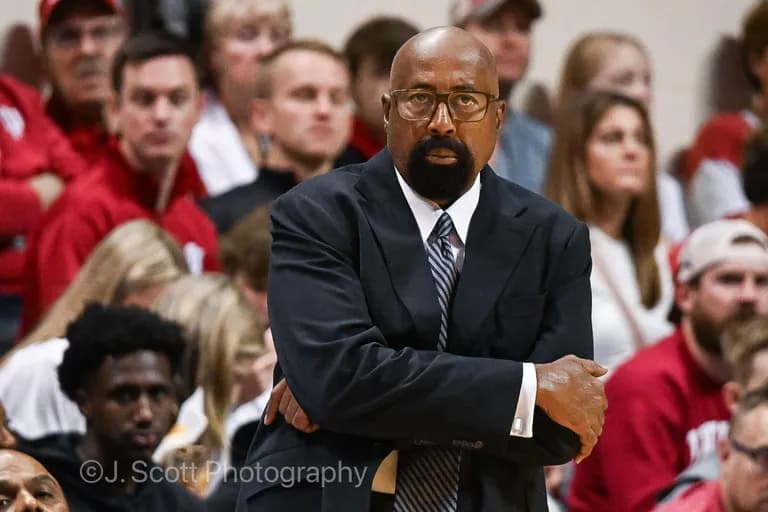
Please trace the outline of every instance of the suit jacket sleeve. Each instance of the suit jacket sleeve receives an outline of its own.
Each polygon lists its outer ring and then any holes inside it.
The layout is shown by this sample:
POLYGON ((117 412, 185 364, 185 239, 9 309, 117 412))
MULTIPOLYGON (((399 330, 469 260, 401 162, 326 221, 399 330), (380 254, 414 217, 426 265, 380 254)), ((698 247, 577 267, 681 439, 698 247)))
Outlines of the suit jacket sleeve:
MULTIPOLYGON (((270 313, 280 367, 297 399, 312 420, 331 431, 384 439, 404 439, 416 437, 424 439, 508 439, 522 378, 522 364, 516 361, 458 356, 453 354, 406 348, 398 351, 390 348, 368 314, 365 294, 355 270, 356 238, 348 219, 339 218, 313 199, 295 190, 277 201, 273 210, 273 242, 269 286, 270 313), (473 403, 472 409, 458 409, 458 403, 473 403)), ((578 300, 584 300, 583 294, 569 291, 577 285, 562 283, 563 303, 551 315, 564 325, 547 330, 542 341, 542 357, 551 360, 563 353, 591 352, 591 342, 588 350, 575 350, 572 342, 557 339, 572 334, 560 308, 568 305, 572 292, 578 300)), ((517 456, 542 455, 534 424, 534 439, 516 439, 510 446, 521 448, 517 456)), ((567 268, 561 273, 576 282, 589 272, 588 249, 581 262, 580 275, 572 276, 567 268)), ((552 457, 551 447, 545 446, 543 454, 552 457)), ((514 458, 514 449, 504 453, 514 458)))
MULTIPOLYGON (((591 290, 589 278, 591 270, 589 235, 586 226, 580 223, 572 233, 556 263, 557 270, 551 286, 544 318, 542 334, 527 361, 537 363, 551 362, 570 353, 583 358, 592 359, 593 353, 591 318, 591 290)), ((551 420, 538 406, 534 413, 533 438, 529 439, 511 436, 503 436, 485 440, 481 452, 513 462, 522 460, 543 465, 558 465, 572 460, 580 450, 580 440, 575 433, 551 420)))

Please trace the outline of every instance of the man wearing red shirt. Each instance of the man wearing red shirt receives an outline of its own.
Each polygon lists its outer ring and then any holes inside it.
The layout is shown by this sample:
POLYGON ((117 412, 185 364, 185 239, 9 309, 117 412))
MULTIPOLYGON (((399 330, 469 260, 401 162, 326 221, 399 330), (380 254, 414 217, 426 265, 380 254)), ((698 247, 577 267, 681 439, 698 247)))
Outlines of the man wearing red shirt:
POLYGON ((657 512, 768 512, 768 389, 760 388, 745 395, 733 417, 728 438, 721 441, 719 447, 719 455, 722 471, 721 479, 697 483, 673 501, 653 510, 657 512))
POLYGON ((118 0, 40 0, 39 15, 43 56, 52 88, 52 94, 47 105, 47 112, 67 135, 75 149, 91 164, 104 154, 108 145, 108 132, 105 111, 111 92, 109 71, 114 54, 125 39, 128 31, 118 0))
POLYGON ((568 501, 572 512, 601 511, 647 512, 653 508, 659 496, 671 487, 682 471, 713 453, 719 441, 727 436, 730 413, 723 399, 721 387, 731 377, 731 369, 722 354, 720 339, 725 327, 733 322, 768 313, 768 237, 760 230, 744 220, 721 220, 699 227, 685 242, 680 253, 677 277, 676 303, 682 317, 678 331, 639 353, 618 369, 605 385, 609 403, 603 433, 591 456, 576 468, 568 501))
POLYGON ((26 237, 40 221, 45 211, 61 193, 66 183, 82 172, 86 165, 73 150, 65 136, 45 114, 41 97, 38 92, 6 75, 0 75, 0 350, 4 351, 15 338, 21 313, 21 301, 26 237))
POLYGON ((192 271, 219 269, 215 228, 192 199, 201 193, 201 185, 186 149, 191 131, 200 114, 202 103, 193 57, 182 41, 168 35, 144 34, 130 39, 116 55, 113 76, 115 96, 110 106, 110 115, 116 120, 120 135, 109 147, 105 156, 94 169, 66 191, 51 210, 31 241, 28 261, 24 311, 24 330, 29 329, 59 296, 74 277, 94 246, 115 227, 129 220, 147 218, 155 221, 175 237, 182 246, 192 271))
POLYGON ((733 380, 725 385, 724 394, 733 414, 728 438, 721 440, 706 471, 690 472, 679 477, 680 487, 686 486, 666 503, 655 508, 653 512, 768 512, 768 386, 768 317, 760 316, 747 323, 740 325, 723 336, 723 352, 735 371, 733 380))

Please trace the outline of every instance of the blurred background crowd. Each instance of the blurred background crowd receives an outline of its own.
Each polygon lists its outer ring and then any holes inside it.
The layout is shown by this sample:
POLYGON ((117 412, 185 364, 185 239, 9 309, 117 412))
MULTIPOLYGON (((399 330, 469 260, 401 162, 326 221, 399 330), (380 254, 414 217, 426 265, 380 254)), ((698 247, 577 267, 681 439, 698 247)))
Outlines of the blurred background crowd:
MULTIPOLYGON (((302 181, 370 158, 386 146, 381 103, 394 54, 407 39, 426 27, 448 23, 467 29, 495 54, 502 98, 510 106, 490 164, 496 173, 557 203, 589 226, 593 266, 591 277, 595 360, 609 369, 606 386, 609 402, 604 433, 592 456, 582 463, 545 469, 552 511, 768 511, 768 166, 768 1, 688 2, 684 16, 678 4, 613 2, 600 13, 601 1, 473 0, 430 2, 402 9, 362 2, 347 11, 338 3, 272 0, 40 0, 33 19, 7 24, 0 81, 0 351, 0 400, 6 428, 0 436, 0 482, 19 478, 20 470, 53 475, 48 493, 0 484, 0 496, 26 504, 47 501, 52 510, 233 510, 236 491, 224 477, 241 466, 270 394, 275 357, 267 304, 271 202, 302 181), (166 468, 195 467, 178 482, 135 483, 135 461, 166 468), (119 469, 119 478, 89 483, 80 470, 84 460, 119 469), (542 75, 551 67, 549 83, 529 77, 542 75)), ((3 6, 9 19, 24 7, 3 6)))

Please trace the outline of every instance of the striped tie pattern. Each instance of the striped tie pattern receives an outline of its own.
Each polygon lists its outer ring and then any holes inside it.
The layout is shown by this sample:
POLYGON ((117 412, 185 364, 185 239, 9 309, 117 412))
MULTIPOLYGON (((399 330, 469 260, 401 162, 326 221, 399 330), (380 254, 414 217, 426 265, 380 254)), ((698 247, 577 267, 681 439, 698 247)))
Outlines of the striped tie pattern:
MULTIPOLYGON (((394 508, 394 512, 456 512, 458 505, 458 494, 460 455, 459 449, 434 446, 416 446, 411 449, 400 453, 397 487, 394 508)), ((432 233, 428 247, 428 258, 437 291, 438 300, 441 308, 441 318, 438 345, 440 351, 445 350, 448 336, 448 320, 450 303, 458 273, 453 257, 449 239, 454 226, 450 217, 445 211, 439 219, 432 233)))

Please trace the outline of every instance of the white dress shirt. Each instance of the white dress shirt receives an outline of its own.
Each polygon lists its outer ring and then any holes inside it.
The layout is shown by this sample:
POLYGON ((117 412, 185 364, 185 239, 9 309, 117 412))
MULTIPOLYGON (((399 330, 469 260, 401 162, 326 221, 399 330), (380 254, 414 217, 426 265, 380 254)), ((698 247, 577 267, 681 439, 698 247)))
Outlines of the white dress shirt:
MULTIPOLYGON (((457 269, 461 272, 464 260, 464 250, 471 219, 479 202, 481 185, 479 173, 472 186, 460 197, 445 210, 453 222, 454 230, 451 234, 450 241, 453 255, 457 269)), ((537 385, 535 369, 533 363, 523 363, 523 375, 521 387, 510 435, 529 438, 533 436, 533 421, 536 397, 537 385)), ((436 223, 444 211, 435 203, 417 194, 405 181, 395 168, 395 173, 399 184, 417 223, 425 248, 436 223)))
POLYGON ((197 166, 199 174, 210 196, 219 195, 238 186, 253 182, 258 176, 258 169, 243 144, 238 130, 222 104, 214 94, 207 92, 205 109, 200 119, 193 129, 188 147, 189 151, 197 166))

